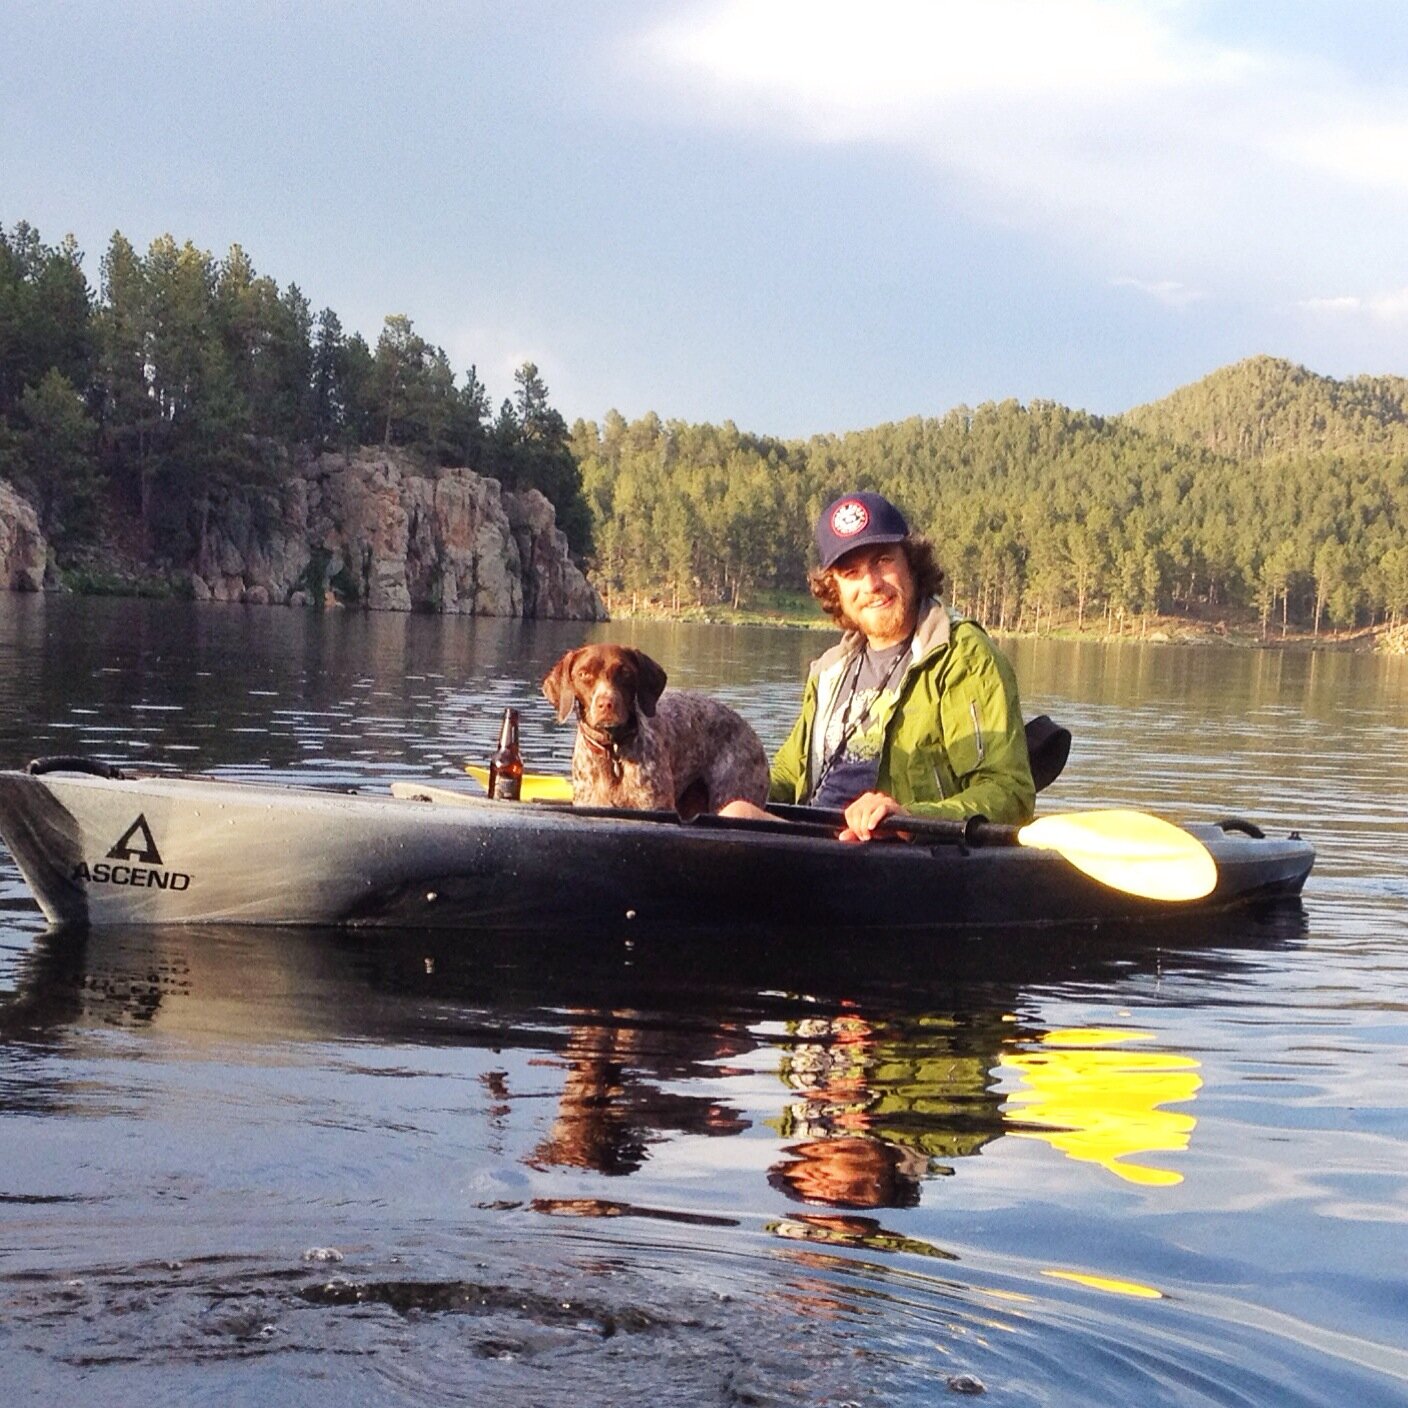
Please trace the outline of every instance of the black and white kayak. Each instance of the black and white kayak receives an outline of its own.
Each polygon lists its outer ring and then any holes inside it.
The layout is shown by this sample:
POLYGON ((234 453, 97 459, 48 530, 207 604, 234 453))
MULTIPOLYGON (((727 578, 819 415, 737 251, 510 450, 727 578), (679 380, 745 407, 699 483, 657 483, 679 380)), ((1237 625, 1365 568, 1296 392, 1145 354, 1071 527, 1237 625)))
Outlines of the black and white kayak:
POLYGON ((389 794, 231 781, 199 776, 132 775, 79 759, 51 759, 0 774, 0 835, 51 923, 97 927, 178 923, 232 923, 556 930, 625 925, 713 930, 742 924, 857 932, 1080 923, 1205 911, 1298 895, 1315 859, 1311 845, 1297 836, 1270 839, 1244 820, 1179 827, 1139 812, 1062 812, 1017 829, 977 823, 907 823, 907 843, 842 844, 834 815, 781 807, 775 820, 750 822, 575 807, 558 802, 502 802, 429 785, 395 784, 389 794))

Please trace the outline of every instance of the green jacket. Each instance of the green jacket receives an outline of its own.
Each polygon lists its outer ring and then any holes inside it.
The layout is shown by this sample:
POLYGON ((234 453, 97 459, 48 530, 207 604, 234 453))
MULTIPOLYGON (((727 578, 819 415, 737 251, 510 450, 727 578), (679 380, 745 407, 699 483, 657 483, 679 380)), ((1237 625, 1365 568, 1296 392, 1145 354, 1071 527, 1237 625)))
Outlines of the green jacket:
MULTIPOLYGON (((979 814, 997 823, 1022 824, 1033 818, 1035 796, 1017 687, 1012 668, 977 624, 933 598, 922 608, 911 648, 910 661, 888 718, 884 719, 885 739, 876 786, 918 816, 953 819, 979 814)), ((812 664, 805 687, 801 715, 772 764, 770 801, 805 804, 821 761, 813 727, 820 705, 828 711, 865 639, 857 632, 851 632, 812 664)))

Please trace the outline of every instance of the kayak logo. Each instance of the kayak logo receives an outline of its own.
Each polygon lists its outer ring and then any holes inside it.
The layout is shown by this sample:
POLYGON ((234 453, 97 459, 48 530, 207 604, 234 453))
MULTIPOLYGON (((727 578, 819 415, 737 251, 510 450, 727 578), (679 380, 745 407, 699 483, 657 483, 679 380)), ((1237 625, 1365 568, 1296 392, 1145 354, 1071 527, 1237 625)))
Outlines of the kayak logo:
POLYGON ((161 866, 162 860, 150 828, 143 814, 139 814, 137 818, 107 854, 108 860, 135 860, 148 865, 161 866), (132 845, 134 838, 138 838, 143 844, 139 848, 132 845))
POLYGON ((163 868, 163 861, 150 826, 142 813, 135 820, 109 850, 104 860, 89 865, 81 860, 74 868, 70 878, 87 883, 183 892, 191 886, 192 878, 189 874, 163 868))

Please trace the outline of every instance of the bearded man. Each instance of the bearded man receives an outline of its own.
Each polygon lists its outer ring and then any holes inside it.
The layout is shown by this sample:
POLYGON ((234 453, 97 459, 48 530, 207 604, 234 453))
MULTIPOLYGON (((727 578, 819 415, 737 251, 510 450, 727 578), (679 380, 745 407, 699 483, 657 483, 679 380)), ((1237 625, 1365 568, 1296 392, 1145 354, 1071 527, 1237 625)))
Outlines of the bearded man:
MULTIPOLYGON (((878 493, 858 492, 839 497, 824 510, 814 531, 820 566, 808 577, 812 594, 846 632, 840 643, 811 664, 799 718, 771 766, 770 801, 844 809, 844 840, 869 841, 884 818, 896 813, 957 820, 978 814, 992 821, 1019 825, 1032 819, 1035 794, 1015 675, 981 627, 941 601, 944 575, 927 540, 912 534, 900 510, 878 493)), ((724 814, 763 815, 736 802, 724 814)))

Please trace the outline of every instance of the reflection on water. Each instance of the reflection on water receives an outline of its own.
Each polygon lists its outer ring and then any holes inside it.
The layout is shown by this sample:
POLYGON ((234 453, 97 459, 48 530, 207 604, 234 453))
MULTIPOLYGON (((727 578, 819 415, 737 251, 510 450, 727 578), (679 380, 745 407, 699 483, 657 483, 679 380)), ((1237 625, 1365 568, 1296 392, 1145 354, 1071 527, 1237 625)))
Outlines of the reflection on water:
POLYGON ((1035 1050, 1003 1053, 1002 1067, 1019 1075, 1023 1085, 1010 1095, 1006 1115, 1012 1134, 1042 1139, 1071 1158, 1096 1163, 1129 1182, 1151 1187, 1176 1185, 1183 1180, 1179 1172, 1134 1161, 1135 1155, 1186 1150, 1197 1119, 1190 1113, 1163 1108, 1191 1101, 1201 1085, 1196 1059, 1168 1051, 1110 1050, 1126 1042, 1156 1040, 1154 1032, 1079 1029, 1045 1032, 1035 1050))
MULTIPOLYGON (((1140 805, 1191 818, 1244 812, 1274 830, 1301 827, 1320 850, 1304 906, 1159 927, 858 942, 843 930, 680 945, 665 935, 346 934, 227 928, 47 935, 8 858, 0 858, 0 1342, 15 1401, 330 1401, 564 1403, 931 1403, 969 1375, 1010 1403, 1401 1404, 1408 1392, 1401 1338, 1402 1270, 1383 1251, 1403 1230, 1408 864, 1401 842, 1408 782, 1408 680, 1401 661, 1015 642, 1025 704, 1073 725, 1077 746, 1050 805, 1140 805)), ((58 750, 153 766, 375 784, 452 769, 488 750, 504 702, 521 703, 531 766, 564 766, 570 742, 535 689, 555 655, 588 633, 632 640, 665 662, 675 682, 722 692, 775 744, 791 720, 801 671, 827 638, 796 632, 489 622, 0 597, 0 754, 7 765, 58 750)))
POLYGON ((1116 1295, 1130 1296, 1139 1299, 1162 1299, 1164 1293, 1155 1288, 1139 1283, 1106 1276, 1100 1276, 1068 1270, 1046 1269, 1043 1274, 1054 1279, 1067 1281, 1082 1286, 1116 1295))
POLYGON ((970 1020, 947 1013, 868 1015, 850 1002, 838 1015, 808 1017, 790 1024, 779 1075, 796 1095, 772 1124, 786 1144, 787 1161, 769 1172, 772 1185, 794 1200, 842 1208, 912 1207, 920 1202, 920 1181, 951 1170, 944 1162, 976 1153, 1001 1131, 1001 1118, 990 1072, 1005 1036, 990 1011, 970 1020))
POLYGON ((885 1230, 876 1218, 853 1215, 826 1215, 813 1213, 781 1218, 768 1224, 766 1230, 780 1238, 876 1252, 896 1253, 956 1261, 956 1255, 924 1241, 885 1230))

